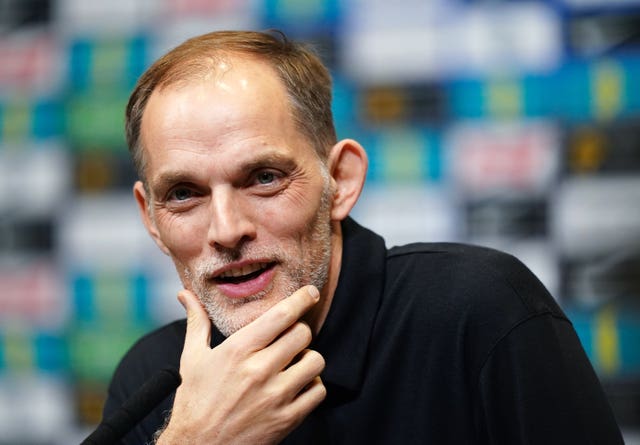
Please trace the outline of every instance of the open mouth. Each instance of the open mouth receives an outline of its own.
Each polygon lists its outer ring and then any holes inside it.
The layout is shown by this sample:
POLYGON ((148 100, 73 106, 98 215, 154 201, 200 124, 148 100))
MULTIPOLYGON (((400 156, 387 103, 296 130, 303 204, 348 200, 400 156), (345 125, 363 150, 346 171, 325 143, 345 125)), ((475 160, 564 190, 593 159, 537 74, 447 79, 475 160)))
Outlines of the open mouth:
POLYGON ((265 272, 271 269, 275 266, 275 263, 256 263, 241 267, 229 269, 223 272, 214 278, 214 282, 221 284, 238 284, 252 280, 258 277, 265 272))

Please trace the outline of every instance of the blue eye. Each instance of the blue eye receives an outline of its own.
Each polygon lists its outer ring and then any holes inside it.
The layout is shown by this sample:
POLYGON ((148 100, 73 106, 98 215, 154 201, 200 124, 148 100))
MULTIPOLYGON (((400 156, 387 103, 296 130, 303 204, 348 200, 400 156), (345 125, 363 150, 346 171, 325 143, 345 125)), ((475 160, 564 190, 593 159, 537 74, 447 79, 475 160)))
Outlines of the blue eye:
POLYGON ((192 197, 192 191, 186 188, 177 188, 171 192, 170 197, 178 201, 183 201, 192 197))
POLYGON ((258 183, 263 184, 269 184, 275 181, 275 174, 272 172, 266 171, 262 172, 261 172, 258 174, 256 179, 258 183))

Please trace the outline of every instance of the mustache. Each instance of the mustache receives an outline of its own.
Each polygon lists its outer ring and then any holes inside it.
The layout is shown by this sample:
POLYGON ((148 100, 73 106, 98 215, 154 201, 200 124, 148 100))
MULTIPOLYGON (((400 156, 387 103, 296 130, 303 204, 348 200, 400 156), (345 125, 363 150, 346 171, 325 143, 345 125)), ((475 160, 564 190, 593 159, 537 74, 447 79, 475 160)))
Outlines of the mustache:
POLYGON ((261 249, 251 249, 239 248, 237 249, 227 249, 200 261, 192 270, 187 270, 187 275, 201 282, 205 282, 216 274, 219 270, 239 261, 272 262, 282 262, 286 257, 283 253, 272 248, 268 251, 261 249))

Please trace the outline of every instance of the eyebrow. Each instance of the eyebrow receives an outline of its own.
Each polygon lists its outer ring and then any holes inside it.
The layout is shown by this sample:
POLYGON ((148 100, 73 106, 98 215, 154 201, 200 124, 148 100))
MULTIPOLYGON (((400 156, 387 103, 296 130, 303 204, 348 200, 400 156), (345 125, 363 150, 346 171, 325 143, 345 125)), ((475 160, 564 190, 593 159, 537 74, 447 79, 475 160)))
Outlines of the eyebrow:
POLYGON ((240 171, 251 171, 271 166, 278 166, 290 170, 294 169, 296 167, 297 163, 289 156, 278 153, 265 153, 243 164, 239 168, 240 171))
MULTIPOLYGON (((295 169, 297 165, 296 161, 290 156, 275 152, 267 152, 245 162, 240 165, 234 170, 240 172, 249 172, 268 167, 278 167, 288 171, 295 169)), ((167 188, 175 184, 186 182, 193 182, 194 178, 193 174, 187 171, 177 170, 168 170, 159 174, 157 178, 149 183, 151 190, 158 190, 162 191, 167 188)))
POLYGON ((170 186, 176 184, 183 182, 189 182, 193 180, 193 176, 186 172, 180 171, 167 171, 162 173, 158 176, 156 180, 150 181, 150 186, 151 190, 161 190, 170 186))

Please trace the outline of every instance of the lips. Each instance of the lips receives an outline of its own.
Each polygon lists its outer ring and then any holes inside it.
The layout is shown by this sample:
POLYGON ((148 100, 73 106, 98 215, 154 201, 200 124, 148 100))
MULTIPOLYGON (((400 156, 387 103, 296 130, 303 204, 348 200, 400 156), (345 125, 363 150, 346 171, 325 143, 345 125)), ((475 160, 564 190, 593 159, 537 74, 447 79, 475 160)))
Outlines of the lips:
POLYGON ((273 265, 272 263, 254 263, 239 267, 227 269, 216 276, 214 280, 221 282, 242 282, 254 278, 273 265))
POLYGON ((253 262, 229 267, 215 274, 212 278, 218 289, 229 298, 243 298, 255 295, 265 290, 271 282, 276 264, 273 262, 253 262))

